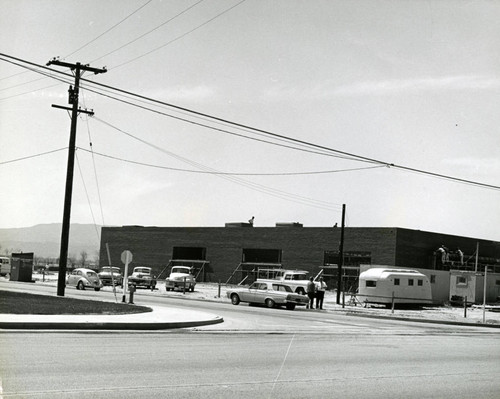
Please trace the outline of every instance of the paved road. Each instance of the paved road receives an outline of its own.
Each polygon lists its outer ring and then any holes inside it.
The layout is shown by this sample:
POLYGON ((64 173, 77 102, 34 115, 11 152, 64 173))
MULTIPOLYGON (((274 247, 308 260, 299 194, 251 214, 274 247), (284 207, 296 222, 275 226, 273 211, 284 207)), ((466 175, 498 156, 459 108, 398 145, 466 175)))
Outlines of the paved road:
POLYGON ((279 333, 175 332, 171 331, 162 333, 0 333, 0 374, 2 378, 3 397, 56 398, 78 397, 83 398, 307 398, 498 398, 500 393, 500 343, 497 335, 458 332, 454 334, 412 335, 387 334, 383 335, 312 333, 279 333))
MULTIPOLYGON (((170 398, 333 398, 500 398, 500 335, 496 329, 405 322, 346 316, 338 313, 300 310, 292 311, 196 301, 144 295, 140 304, 165 305, 185 309, 203 310, 221 315, 226 322, 219 325, 157 333, 127 332, 0 332, 0 355, 1 397, 58 398, 170 398)), ((92 292, 68 291, 68 295, 97 295, 92 292)))

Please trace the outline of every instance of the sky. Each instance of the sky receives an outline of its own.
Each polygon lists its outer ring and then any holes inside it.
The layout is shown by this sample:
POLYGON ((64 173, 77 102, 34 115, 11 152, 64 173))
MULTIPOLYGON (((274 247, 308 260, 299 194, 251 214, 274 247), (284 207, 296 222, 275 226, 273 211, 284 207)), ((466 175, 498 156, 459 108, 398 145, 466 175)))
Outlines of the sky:
POLYGON ((273 227, 277 223, 298 222, 308 227, 340 226, 345 203, 347 227, 398 227, 500 241, 500 51, 500 1, 349 0, 345 1, 179 0, 1 0, 0 33, 1 40, 0 73, 0 229, 62 222, 71 117, 66 110, 52 108, 52 104, 68 107, 68 87, 74 80, 69 69, 51 64, 52 71, 41 68, 52 58, 108 70, 101 74, 84 73, 79 102, 81 109, 93 110, 94 116, 79 113, 70 222, 112 226, 131 225, 178 227, 187 226, 220 227, 229 222, 245 222, 253 216, 255 227, 273 227))

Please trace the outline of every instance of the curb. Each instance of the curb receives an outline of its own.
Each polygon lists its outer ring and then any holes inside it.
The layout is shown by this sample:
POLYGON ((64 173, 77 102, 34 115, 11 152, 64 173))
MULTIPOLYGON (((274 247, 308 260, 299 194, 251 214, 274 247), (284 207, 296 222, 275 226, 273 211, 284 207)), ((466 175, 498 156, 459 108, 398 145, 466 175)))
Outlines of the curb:
POLYGON ((375 315, 371 315, 360 313, 348 311, 343 311, 344 315, 349 316, 353 316, 369 318, 381 319, 401 321, 410 322, 420 323, 439 324, 454 325, 474 327, 500 328, 500 324, 491 324, 473 323, 445 320, 416 319, 405 317, 398 317, 375 315))
POLYGON ((47 330, 151 330, 160 330, 182 328, 197 327, 222 323, 224 321, 222 317, 217 317, 211 320, 197 321, 171 322, 148 322, 140 323, 120 322, 86 322, 82 323, 76 322, 64 322, 60 323, 54 322, 0 322, 0 329, 47 330))

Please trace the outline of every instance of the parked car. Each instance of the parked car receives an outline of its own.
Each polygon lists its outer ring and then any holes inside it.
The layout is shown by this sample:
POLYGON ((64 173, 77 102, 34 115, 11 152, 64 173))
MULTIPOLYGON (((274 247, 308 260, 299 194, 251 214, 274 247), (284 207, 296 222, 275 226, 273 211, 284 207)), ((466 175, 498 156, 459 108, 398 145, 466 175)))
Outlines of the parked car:
POLYGON ((123 286, 123 276, 121 273, 120 268, 116 267, 106 266, 101 268, 98 274, 104 286, 110 285, 111 286, 113 285, 113 281, 115 286, 123 286))
POLYGON ((127 281, 129 286, 133 285, 136 287, 144 287, 154 289, 156 285, 156 280, 155 276, 153 276, 151 267, 138 266, 133 269, 132 275, 128 277, 127 281))
POLYGON ((78 290, 83 290, 86 288, 92 288, 96 291, 99 291, 103 286, 102 282, 96 272, 90 269, 82 268, 77 268, 72 271, 72 273, 67 276, 66 284, 70 286, 75 286, 78 290))
POLYGON ((230 298, 233 305, 237 305, 241 302, 247 302, 251 304, 263 304, 270 308, 275 307, 284 306, 289 310, 293 310, 297 306, 304 306, 308 304, 308 297, 306 296, 294 293, 290 287, 286 285, 278 283, 264 282, 256 281, 247 288, 237 288, 226 291, 228 298, 230 298))
POLYGON ((165 286, 167 291, 178 289, 182 289, 185 287, 186 290, 193 292, 196 284, 196 280, 191 271, 192 269, 186 266, 173 266, 171 272, 169 276, 166 280, 165 286))

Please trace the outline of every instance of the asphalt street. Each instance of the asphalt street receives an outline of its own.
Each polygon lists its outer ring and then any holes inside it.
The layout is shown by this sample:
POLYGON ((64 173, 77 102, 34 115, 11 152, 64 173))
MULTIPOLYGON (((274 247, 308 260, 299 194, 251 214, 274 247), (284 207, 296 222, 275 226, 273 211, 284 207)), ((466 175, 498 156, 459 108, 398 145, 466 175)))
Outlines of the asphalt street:
MULTIPOLYGON (((138 297, 141 304, 167 309, 178 314, 198 311, 216 315, 224 319, 224 323, 154 332, 129 330, 103 331, 0 330, 0 371, 2 398, 64 398, 77 396, 84 398, 257 398, 329 398, 334 397, 357 398, 498 398, 500 393, 500 336, 497 328, 415 322, 361 317, 328 311, 270 309, 252 306, 151 295, 144 293, 138 297)), ((102 298, 103 293, 68 291, 68 295, 102 298)))

